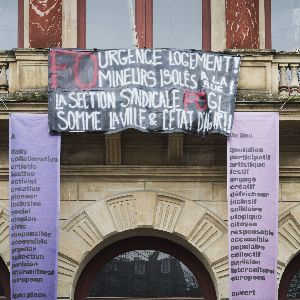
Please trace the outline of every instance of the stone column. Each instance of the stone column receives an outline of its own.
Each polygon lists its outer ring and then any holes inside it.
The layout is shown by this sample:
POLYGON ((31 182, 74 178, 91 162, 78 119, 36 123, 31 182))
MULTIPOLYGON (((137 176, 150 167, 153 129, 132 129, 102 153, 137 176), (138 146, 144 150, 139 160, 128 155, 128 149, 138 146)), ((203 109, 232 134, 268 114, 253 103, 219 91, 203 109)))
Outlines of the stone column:
POLYGON ((299 64, 295 63, 294 64, 290 64, 291 74, 290 90, 290 94, 293 95, 298 95, 299 93, 299 81, 298 76, 299 64))
POLYGON ((114 134, 107 134, 105 135, 106 153, 106 164, 118 165, 121 164, 121 135, 120 133, 116 133, 114 134))
POLYGON ((279 84, 279 95, 281 95, 285 96, 289 94, 289 90, 287 78, 287 72, 288 64, 279 64, 280 75, 279 84))
POLYGON ((174 134, 169 134, 168 139, 168 160, 170 164, 180 164, 182 163, 183 155, 183 148, 184 138, 184 134, 176 133, 172 133, 174 134))

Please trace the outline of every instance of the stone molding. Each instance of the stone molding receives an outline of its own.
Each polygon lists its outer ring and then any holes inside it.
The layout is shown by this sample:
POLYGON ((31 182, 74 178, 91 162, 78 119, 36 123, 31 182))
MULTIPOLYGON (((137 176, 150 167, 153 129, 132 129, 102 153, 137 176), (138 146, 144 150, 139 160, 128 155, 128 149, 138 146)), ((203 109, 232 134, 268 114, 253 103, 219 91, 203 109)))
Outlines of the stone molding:
MULTIPOLYGON (((238 93, 236 103, 236 111, 247 112, 251 111, 254 112, 278 112, 280 107, 285 103, 284 109, 280 111, 280 121, 300 121, 299 106, 299 98, 295 97, 291 97, 291 101, 286 102, 287 98, 282 97, 280 98, 266 96, 239 94, 238 93)), ((15 93, 4 95, 6 96, 0 95, 9 108, 9 112, 4 105, 0 105, 0 120, 9 120, 9 113, 33 113, 48 113, 48 107, 46 90, 43 92, 33 92, 15 93)))
MULTIPOLYGON (((120 178, 132 181, 138 180, 142 178, 146 180, 163 178, 165 180, 178 180, 182 181, 201 180, 204 182, 226 182, 226 167, 222 166, 215 167, 205 166, 144 166, 122 165, 61 165, 61 177, 71 179, 80 180, 80 178, 91 177, 95 180, 100 179, 116 179, 120 180, 120 178)), ((280 166, 280 180, 287 178, 290 181, 280 181, 283 182, 299 182, 300 172, 300 166, 280 166)), ((9 174, 8 166, 6 167, 0 167, 0 180, 8 180, 9 174)))

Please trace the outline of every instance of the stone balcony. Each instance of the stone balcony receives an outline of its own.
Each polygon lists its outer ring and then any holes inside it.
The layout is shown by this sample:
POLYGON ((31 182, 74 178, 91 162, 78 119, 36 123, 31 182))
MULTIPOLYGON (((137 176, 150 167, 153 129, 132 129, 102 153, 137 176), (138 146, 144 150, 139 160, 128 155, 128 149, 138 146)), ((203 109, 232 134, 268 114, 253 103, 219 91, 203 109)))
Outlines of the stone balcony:
POLYGON ((47 92, 48 74, 48 49, 14 49, 10 51, 0 51, 0 65, 1 69, 0 76, 0 93, 5 93, 12 94, 28 92, 47 92))
MULTIPOLYGON (((291 98, 294 102, 300 100, 299 74, 300 62, 300 53, 276 52, 272 50, 227 50, 224 52, 241 55, 242 59, 238 91, 237 103, 241 102, 284 102, 291 98)), ((8 51, 0 51, 0 90, 1 98, 10 101, 28 101, 41 100, 37 102, 47 101, 48 67, 48 49, 13 49, 8 51)))

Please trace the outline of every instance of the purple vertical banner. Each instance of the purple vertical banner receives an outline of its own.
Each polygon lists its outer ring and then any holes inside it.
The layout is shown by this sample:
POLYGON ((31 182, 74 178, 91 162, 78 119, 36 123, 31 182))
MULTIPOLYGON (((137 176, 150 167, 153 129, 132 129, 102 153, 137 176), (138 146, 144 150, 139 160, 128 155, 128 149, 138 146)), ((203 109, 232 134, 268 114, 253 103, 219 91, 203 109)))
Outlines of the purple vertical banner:
POLYGON ((9 137, 10 185, 10 254, 11 258, 10 265, 11 299, 57 299, 57 277, 58 233, 60 170, 60 136, 52 136, 48 134, 48 115, 30 114, 11 114, 10 119, 9 137))
POLYGON ((246 113, 235 113, 233 126, 231 135, 228 139, 227 148, 227 174, 228 208, 229 254, 230 299, 272 300, 277 299, 277 250, 278 228, 278 197, 279 175, 279 114, 270 112, 246 113))

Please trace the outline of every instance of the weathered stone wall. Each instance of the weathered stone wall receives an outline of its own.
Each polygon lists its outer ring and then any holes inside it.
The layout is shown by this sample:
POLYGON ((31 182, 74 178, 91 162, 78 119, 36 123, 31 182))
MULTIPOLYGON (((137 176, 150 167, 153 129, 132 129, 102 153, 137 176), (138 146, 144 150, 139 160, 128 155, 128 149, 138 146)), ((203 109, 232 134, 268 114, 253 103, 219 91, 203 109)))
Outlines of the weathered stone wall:
MULTIPOLYGON (((209 136, 204 138, 188 135, 183 136, 183 157, 179 163, 170 165, 168 158, 168 135, 158 134, 146 134, 133 131, 121 133, 121 165, 106 165, 106 148, 105 137, 101 135, 63 135, 62 146, 61 207, 60 216, 61 225, 60 260, 60 288, 59 292, 61 297, 71 297, 81 270, 84 266, 81 262, 90 260, 93 252, 101 249, 102 241, 115 234, 131 234, 126 230, 135 230, 146 227, 152 229, 152 235, 167 233, 178 242, 182 242, 180 237, 187 241, 191 251, 196 252, 211 274, 220 298, 228 296, 227 278, 228 274, 227 255, 227 242, 226 159, 226 138, 219 136, 209 136), (86 225, 85 218, 92 219, 96 227, 91 239, 83 236, 79 229, 86 225), (121 218, 113 214, 112 206, 119 210, 123 202, 128 202, 131 216, 121 214, 121 218), (173 222, 166 218, 166 222, 157 219, 169 204, 175 213, 173 222), (203 225, 208 227, 212 234, 202 238, 203 225), (112 225, 111 229, 102 225, 105 211, 109 213, 103 223, 112 225), (193 233, 198 225, 199 236, 193 239, 193 233), (207 220, 202 224, 203 214, 207 214, 207 220), (204 245, 213 245, 214 252, 204 245), (201 215, 195 214, 198 209, 201 215)), ((300 127, 298 121, 280 121, 280 175, 278 280, 288 262, 300 251, 300 179, 299 175, 300 155, 300 127)), ((5 261, 9 262, 8 226, 8 120, 0 121, 1 132, 0 137, 0 209, 0 252, 5 261)))
MULTIPOLYGON (((105 165, 105 140, 103 135, 84 135, 62 136, 62 175, 61 198, 61 219, 65 220, 82 207, 95 201, 128 191, 136 191, 153 190, 172 193, 200 203, 211 210, 223 220, 227 219, 226 194, 226 138, 219 136, 200 137, 185 135, 183 145, 183 160, 177 165, 168 165, 168 135, 160 134, 147 134, 131 131, 122 135, 122 165, 105 165)), ((280 128, 280 192, 279 205, 280 213, 300 203, 300 178, 299 174, 300 158, 300 127, 298 122, 288 121, 282 121, 280 128)), ((0 185, 0 205, 7 209, 8 203, 8 121, 0 121, 0 164, 1 168, 0 185)))

